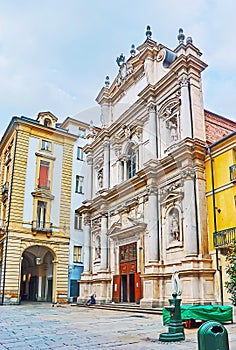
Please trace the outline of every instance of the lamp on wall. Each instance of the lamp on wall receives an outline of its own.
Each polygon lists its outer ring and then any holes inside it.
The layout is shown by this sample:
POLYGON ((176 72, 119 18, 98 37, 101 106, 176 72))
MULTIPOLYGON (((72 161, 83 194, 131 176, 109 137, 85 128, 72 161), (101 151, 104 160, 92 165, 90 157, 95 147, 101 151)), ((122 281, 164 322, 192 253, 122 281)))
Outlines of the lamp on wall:
POLYGON ((36 265, 40 265, 41 263, 41 258, 40 257, 36 257, 35 260, 36 265))

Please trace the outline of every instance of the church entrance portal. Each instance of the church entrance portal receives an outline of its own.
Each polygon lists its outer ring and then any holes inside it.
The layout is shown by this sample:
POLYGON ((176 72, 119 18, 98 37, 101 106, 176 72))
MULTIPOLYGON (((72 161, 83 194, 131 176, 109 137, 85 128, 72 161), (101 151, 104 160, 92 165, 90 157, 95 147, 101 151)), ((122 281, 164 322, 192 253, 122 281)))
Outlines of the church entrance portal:
POLYGON ((30 247, 24 251, 22 255, 21 278, 21 300, 28 301, 46 301, 51 302, 53 293, 53 261, 54 259, 52 254, 47 248, 43 246, 36 245, 30 247))
POLYGON ((136 242, 127 245, 121 246, 119 250, 119 259, 120 275, 113 276, 113 302, 134 302, 139 303, 141 298, 141 286, 140 275, 137 271, 137 246, 136 242))

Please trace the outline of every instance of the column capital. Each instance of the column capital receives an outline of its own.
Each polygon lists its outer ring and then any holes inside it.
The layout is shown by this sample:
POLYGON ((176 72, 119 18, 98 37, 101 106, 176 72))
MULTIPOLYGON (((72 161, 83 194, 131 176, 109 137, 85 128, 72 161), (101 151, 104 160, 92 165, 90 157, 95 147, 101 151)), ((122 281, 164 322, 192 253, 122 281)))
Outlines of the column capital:
POLYGON ((89 226, 91 226, 91 218, 89 216, 85 216, 84 219, 84 225, 89 226))
POLYGON ((150 195, 157 195, 158 193, 158 187, 155 185, 148 185, 147 188, 147 194, 150 195))
POLYGON ((192 179, 195 177, 196 173, 195 169, 191 167, 187 167, 187 168, 182 169, 181 174, 181 178, 184 180, 189 179, 187 180, 192 179))
POLYGON ((88 165, 91 165, 89 166, 93 165, 93 159, 92 155, 87 155, 86 160, 88 165))
POLYGON ((130 156, 128 155, 123 154, 119 159, 120 160, 126 162, 129 160, 130 156))
POLYGON ((147 107, 147 109, 149 113, 153 113, 156 112, 156 105, 152 103, 150 103, 147 107))
POLYGON ((108 149, 110 145, 110 141, 108 137, 105 137, 104 140, 103 145, 104 149, 108 149))
POLYGON ((188 79, 189 81, 187 74, 182 75, 178 80, 178 84, 179 82, 180 87, 187 87, 188 85, 188 79))

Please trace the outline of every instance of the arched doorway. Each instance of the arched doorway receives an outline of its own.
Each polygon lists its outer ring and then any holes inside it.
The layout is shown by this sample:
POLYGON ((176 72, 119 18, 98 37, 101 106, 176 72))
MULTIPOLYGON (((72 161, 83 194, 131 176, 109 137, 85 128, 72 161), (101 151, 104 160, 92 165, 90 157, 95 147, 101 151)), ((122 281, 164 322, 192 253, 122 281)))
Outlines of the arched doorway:
POLYGON ((54 258, 53 255, 45 246, 35 245, 28 248, 24 251, 22 255, 21 278, 21 289, 20 294, 21 300, 30 301, 46 301, 51 302, 53 293, 53 262, 54 258))

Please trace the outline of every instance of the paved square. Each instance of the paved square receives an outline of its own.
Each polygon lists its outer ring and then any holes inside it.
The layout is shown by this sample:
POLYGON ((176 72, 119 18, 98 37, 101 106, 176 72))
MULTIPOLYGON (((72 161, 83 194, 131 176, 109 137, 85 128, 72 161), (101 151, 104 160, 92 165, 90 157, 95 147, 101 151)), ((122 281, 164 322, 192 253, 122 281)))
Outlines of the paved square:
MULTIPOLYGON (((197 329, 186 329, 185 334, 186 340, 181 342, 169 343, 163 343, 158 340, 160 332, 167 332, 167 327, 162 326, 162 317, 158 315, 114 311, 74 306, 69 305, 52 307, 50 303, 27 303, 16 306, 0 306, 0 325, 1 329, 0 342, 0 350, 33 349, 66 349, 70 350, 79 349, 133 349, 137 350, 150 349, 168 349, 197 350, 197 329)), ((229 336, 231 350, 236 349, 236 324, 226 324, 229 336)))

